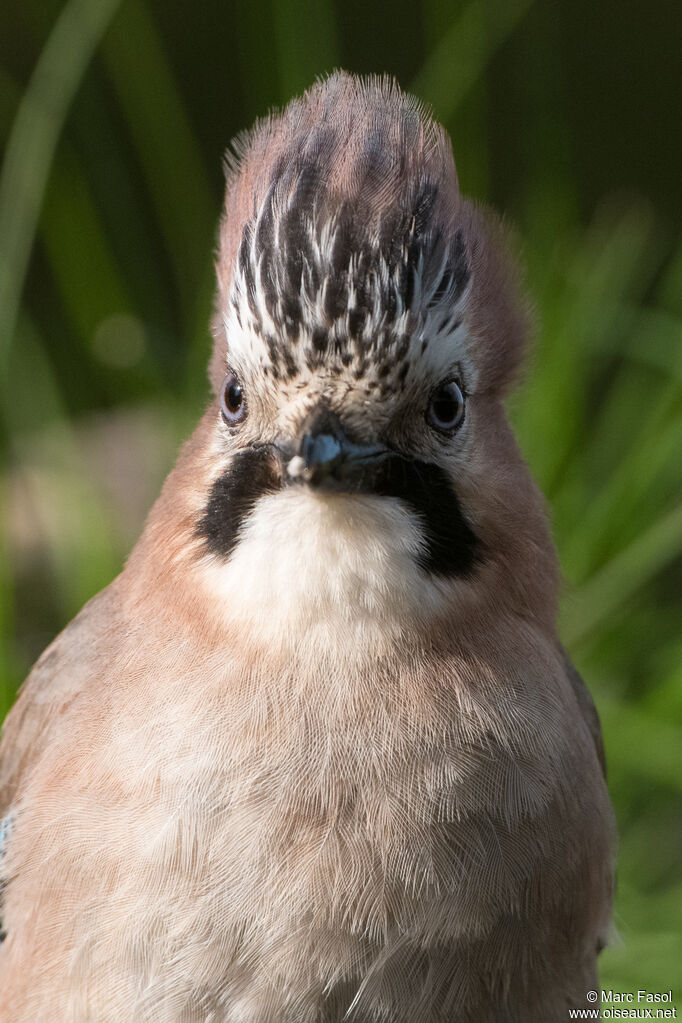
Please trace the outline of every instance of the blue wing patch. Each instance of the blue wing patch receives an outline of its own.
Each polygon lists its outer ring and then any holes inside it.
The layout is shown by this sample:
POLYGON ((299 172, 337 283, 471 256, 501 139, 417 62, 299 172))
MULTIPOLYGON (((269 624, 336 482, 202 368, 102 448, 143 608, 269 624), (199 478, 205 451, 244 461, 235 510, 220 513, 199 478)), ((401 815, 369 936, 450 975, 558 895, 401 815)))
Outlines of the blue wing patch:
MULTIPOLYGON (((13 818, 10 812, 0 822, 0 865, 5 855, 13 825, 13 818)), ((7 880, 0 874, 0 945, 7 936, 3 925, 2 918, 3 895, 7 880)))

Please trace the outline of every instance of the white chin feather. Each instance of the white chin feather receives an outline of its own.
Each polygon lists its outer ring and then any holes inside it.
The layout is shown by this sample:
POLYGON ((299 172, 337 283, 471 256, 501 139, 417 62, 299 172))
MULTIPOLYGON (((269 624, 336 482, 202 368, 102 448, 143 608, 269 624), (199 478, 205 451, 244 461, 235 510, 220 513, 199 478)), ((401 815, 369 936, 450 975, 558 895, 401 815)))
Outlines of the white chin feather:
POLYGON ((292 478, 299 478, 304 476, 306 465, 305 461, 299 454, 290 459, 287 466, 287 473, 292 478))
POLYGON ((227 624, 247 630, 249 636, 283 647, 299 647, 301 643, 322 644, 320 652, 341 646, 348 653, 366 653, 369 646, 376 653, 397 641, 407 625, 413 630, 416 617, 422 620, 441 608, 446 587, 421 569, 416 561, 424 542, 418 518, 396 500, 369 496, 322 494, 300 486, 261 498, 243 527, 241 539, 227 562, 212 556, 201 562, 201 577, 214 606, 221 606, 227 624))

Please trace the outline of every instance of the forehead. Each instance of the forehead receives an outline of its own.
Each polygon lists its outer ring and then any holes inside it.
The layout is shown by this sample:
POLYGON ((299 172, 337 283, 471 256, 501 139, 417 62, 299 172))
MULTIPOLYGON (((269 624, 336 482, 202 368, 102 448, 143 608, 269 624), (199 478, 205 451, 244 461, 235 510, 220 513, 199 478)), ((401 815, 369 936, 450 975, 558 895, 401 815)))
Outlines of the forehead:
POLYGON ((438 181, 407 179, 388 201, 373 204, 365 197, 349 198, 337 190, 330 190, 322 167, 314 161, 281 165, 262 202, 243 226, 223 317, 230 359, 281 381, 322 370, 358 381, 373 379, 384 387, 394 387, 405 380, 411 368, 425 359, 453 358, 447 342, 460 329, 471 266, 462 229, 443 222, 438 181))

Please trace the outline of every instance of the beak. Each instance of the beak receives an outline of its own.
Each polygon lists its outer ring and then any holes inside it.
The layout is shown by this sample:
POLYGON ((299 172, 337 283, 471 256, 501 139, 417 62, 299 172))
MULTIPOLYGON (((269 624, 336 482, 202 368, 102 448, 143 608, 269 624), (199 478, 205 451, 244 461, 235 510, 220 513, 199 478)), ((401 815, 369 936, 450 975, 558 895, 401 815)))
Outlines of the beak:
POLYGON ((287 464, 287 474, 292 479, 300 479, 314 487, 324 484, 328 489, 356 489, 360 482, 366 469, 385 459, 390 453, 385 447, 378 445, 363 445, 355 443, 348 438, 338 417, 331 410, 323 409, 315 412, 304 425, 297 453, 287 464))

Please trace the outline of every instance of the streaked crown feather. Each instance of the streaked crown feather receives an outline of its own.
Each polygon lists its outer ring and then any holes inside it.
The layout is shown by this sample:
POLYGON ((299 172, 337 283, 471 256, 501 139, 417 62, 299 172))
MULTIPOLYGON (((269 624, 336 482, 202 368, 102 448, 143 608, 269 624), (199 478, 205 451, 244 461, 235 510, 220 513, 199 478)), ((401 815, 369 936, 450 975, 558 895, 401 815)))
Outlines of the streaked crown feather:
POLYGON ((292 377, 303 369, 347 372, 357 379, 368 375, 386 385, 404 380, 410 364, 429 346, 446 346, 453 332, 465 326, 481 387, 503 387, 519 362, 526 325, 502 235, 460 195, 449 138, 424 107, 387 78, 362 79, 338 72, 238 139, 227 161, 227 195, 221 231, 218 270, 219 289, 212 377, 216 388, 224 374, 229 349, 248 348, 264 372, 276 377, 292 377))

